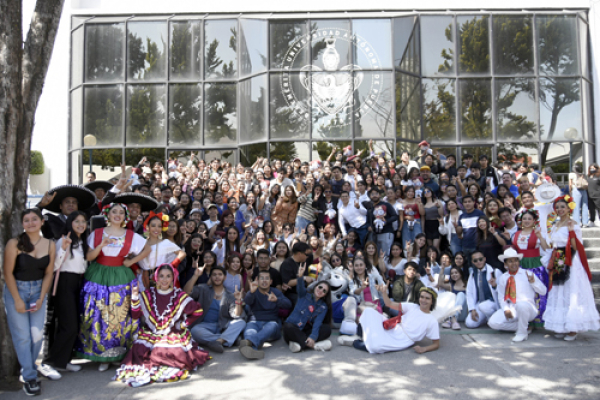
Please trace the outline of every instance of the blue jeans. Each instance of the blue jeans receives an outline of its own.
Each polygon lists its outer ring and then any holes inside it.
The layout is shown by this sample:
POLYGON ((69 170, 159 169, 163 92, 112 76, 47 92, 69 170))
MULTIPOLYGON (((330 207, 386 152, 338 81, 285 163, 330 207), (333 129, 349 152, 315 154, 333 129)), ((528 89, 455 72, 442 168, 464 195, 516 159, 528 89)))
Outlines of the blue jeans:
POLYGON ((307 227, 308 224, 312 222, 303 217, 297 215, 295 223, 295 228, 297 228, 299 232, 300 232, 307 227))
POLYGON ((575 202, 576 207, 573 211, 573 220, 578 224, 582 222, 586 226, 589 222, 588 196, 587 190, 579 190, 573 186, 572 191, 572 196, 575 202), (583 221, 581 219, 583 213, 583 221))
POLYGON ((225 347, 231 347, 244 329, 246 325, 245 321, 241 319, 231 320, 222 332, 217 322, 213 323, 209 322, 201 322, 195 325, 191 329, 192 338, 201 345, 205 345, 210 342, 223 338, 225 347))
POLYGON ((381 233, 375 235, 376 239, 376 243, 378 248, 378 250, 383 250, 386 256, 387 254, 388 256, 392 243, 393 245, 394 239, 394 233, 381 233))
POLYGON ((455 232, 451 235, 450 248, 453 255, 455 255, 457 252, 462 251, 462 241, 455 232))
POLYGON ((356 232, 359 237, 360 243, 360 244, 364 249, 364 247, 366 240, 367 234, 369 233, 368 230, 369 224, 367 223, 362 226, 358 228, 351 228, 347 231, 352 231, 356 232))
MULTIPOLYGON (((37 368, 35 362, 40 352, 43 341, 43 330, 46 313, 46 309, 47 295, 44 299, 41 308, 34 312, 18 313, 15 308, 15 301, 5 284, 4 291, 4 300, 8 323, 12 338, 13 343, 21 368, 22 375, 25 381, 30 381, 37 378, 37 368)), ((18 292, 21 299, 25 304, 26 309, 30 309, 30 304, 38 301, 40 297, 42 288, 42 280, 36 281, 16 281, 18 292)))
POLYGON ((408 241, 414 242, 416 236, 422 232, 421 224, 420 220, 415 220, 414 225, 412 231, 409 227, 408 221, 404 221, 402 230, 402 234, 403 248, 405 248, 408 241))
POLYGON ((455 304, 458 305, 462 305, 462 309, 461 311, 456 313, 455 316, 456 317, 458 322, 463 322, 466 320, 468 313, 468 309, 466 300, 466 296, 464 292, 459 292, 457 295, 455 304))
POLYGON ((247 323, 244 333, 244 338, 252 342, 254 348, 256 349, 261 348, 266 341, 273 341, 278 340, 281 336, 281 324, 277 321, 252 321, 247 323))

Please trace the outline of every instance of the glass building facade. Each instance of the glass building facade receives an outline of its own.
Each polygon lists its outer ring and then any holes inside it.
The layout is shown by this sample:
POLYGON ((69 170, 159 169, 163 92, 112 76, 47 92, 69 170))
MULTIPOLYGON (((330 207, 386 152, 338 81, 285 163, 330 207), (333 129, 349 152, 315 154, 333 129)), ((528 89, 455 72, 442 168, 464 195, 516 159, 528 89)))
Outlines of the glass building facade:
POLYGON ((590 81, 587 12, 421 13, 268 14, 72 17, 71 40, 69 180, 77 184, 89 167, 114 168, 122 162, 134 166, 144 155, 151 161, 186 160, 192 151, 207 160, 217 158, 249 165, 258 157, 311 160, 327 158, 334 146, 366 151, 371 140, 375 151, 398 157, 403 150, 414 153, 420 140, 426 140, 443 153, 487 155, 495 161, 529 162, 553 167, 556 172, 567 172, 573 163, 593 163, 595 138, 592 125, 592 85, 590 81))

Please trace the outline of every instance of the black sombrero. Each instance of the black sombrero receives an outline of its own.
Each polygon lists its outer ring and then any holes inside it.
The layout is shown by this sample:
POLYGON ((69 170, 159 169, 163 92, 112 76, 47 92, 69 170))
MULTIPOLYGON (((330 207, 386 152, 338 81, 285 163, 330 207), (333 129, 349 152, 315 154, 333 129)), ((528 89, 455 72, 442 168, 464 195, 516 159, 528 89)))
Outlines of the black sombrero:
POLYGON ((63 200, 68 197, 76 198, 78 202, 78 208, 81 212, 92 207, 97 201, 95 193, 87 188, 79 185, 63 185, 50 189, 48 192, 49 195, 57 194, 48 205, 42 208, 52 212, 61 213, 60 206, 63 200))
POLYGON ((84 187, 92 191, 94 191, 99 188, 102 188, 106 192, 113 188, 114 184, 110 182, 101 180, 95 180, 97 181, 90 182, 85 184, 84 187))
POLYGON ((127 193, 123 193, 116 196, 115 197, 112 202, 115 203, 122 203, 128 205, 132 203, 140 204, 143 212, 147 212, 152 211, 159 207, 159 202, 153 198, 143 194, 137 193, 133 193, 129 192, 127 193))

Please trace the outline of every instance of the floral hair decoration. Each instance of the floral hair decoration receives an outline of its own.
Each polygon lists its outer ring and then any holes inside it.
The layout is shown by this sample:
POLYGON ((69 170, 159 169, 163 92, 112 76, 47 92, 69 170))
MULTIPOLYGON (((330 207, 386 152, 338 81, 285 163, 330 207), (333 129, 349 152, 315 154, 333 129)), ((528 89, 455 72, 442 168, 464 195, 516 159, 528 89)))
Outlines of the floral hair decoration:
POLYGON ((168 230, 169 222, 170 220, 168 215, 161 213, 155 213, 151 211, 146 219, 143 224, 144 231, 147 231, 149 222, 153 217, 158 217, 161 221, 162 227, 162 231, 165 232, 168 230))
POLYGON ((554 210, 556 210, 556 206, 558 202, 562 200, 563 201, 567 203, 569 210, 569 211, 572 215, 573 210, 576 208, 576 204, 571 196, 567 194, 567 195, 559 197, 554 201, 553 206, 554 210))
POLYGON ((130 216, 128 208, 125 204, 121 203, 110 203, 102 208, 102 215, 103 215, 106 222, 108 223, 109 221, 108 215, 111 209, 115 206, 119 206, 123 208, 125 212, 125 219, 124 224, 128 223, 130 220, 130 216))

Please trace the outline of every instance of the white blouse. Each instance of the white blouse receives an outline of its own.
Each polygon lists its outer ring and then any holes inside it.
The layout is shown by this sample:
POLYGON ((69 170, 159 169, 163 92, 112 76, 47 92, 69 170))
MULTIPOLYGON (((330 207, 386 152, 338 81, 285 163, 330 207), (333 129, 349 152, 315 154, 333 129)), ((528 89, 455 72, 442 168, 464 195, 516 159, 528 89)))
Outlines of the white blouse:
POLYGON ((139 261, 139 265, 142 269, 147 270, 153 270, 157 267, 163 264, 167 263, 171 263, 176 257, 181 248, 166 238, 157 244, 151 246, 151 253, 145 258, 139 261))
MULTIPOLYGON (((121 235, 123 236, 118 237, 114 236, 110 236, 111 239, 116 239, 116 243, 105 246, 102 250, 103 254, 108 257, 117 257, 121 250, 124 245, 125 238, 125 234, 121 235)), ((134 233, 133 235, 132 242, 130 249, 129 254, 138 255, 143 249, 145 245, 146 240, 138 234, 134 233)), ((90 250, 96 249, 94 243, 96 230, 90 234, 88 239, 88 243, 90 250)))
POLYGON ((73 249, 72 258, 71 255, 70 245, 65 252, 62 248, 62 238, 56 242, 56 248, 57 250, 54 267, 54 271, 56 271, 60 268, 61 272, 67 272, 80 274, 84 274, 87 268, 87 262, 84 256, 81 241, 78 247, 73 249))

